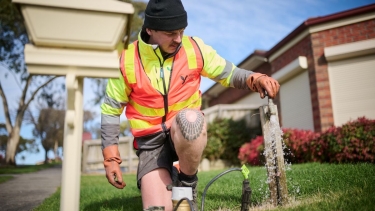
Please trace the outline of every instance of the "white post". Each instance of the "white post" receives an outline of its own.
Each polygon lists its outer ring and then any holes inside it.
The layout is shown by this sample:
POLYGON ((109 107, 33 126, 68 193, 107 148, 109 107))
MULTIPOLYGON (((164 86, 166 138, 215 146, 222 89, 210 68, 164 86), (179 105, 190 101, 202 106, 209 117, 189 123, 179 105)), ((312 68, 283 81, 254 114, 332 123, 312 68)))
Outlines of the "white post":
POLYGON ((61 199, 60 202, 60 210, 65 211, 78 211, 79 209, 80 194, 81 158, 82 138, 83 116, 83 78, 77 78, 73 72, 69 72, 66 77, 67 99, 67 108, 65 120, 64 149, 64 159, 62 173, 61 199))
POLYGON ((65 75, 67 91, 67 109, 65 117, 64 152, 60 206, 60 210, 74 211, 79 210, 80 192, 81 160, 83 116, 83 77, 104 78, 118 78, 118 57, 117 46, 123 44, 126 48, 130 34, 131 18, 134 12, 133 4, 118 1, 98 0, 94 2, 87 0, 66 0, 56 1, 34 0, 12 0, 12 2, 19 5, 26 24, 31 43, 25 45, 25 60, 29 73, 35 75, 65 75), (105 33, 96 33, 98 29, 105 29, 105 33))

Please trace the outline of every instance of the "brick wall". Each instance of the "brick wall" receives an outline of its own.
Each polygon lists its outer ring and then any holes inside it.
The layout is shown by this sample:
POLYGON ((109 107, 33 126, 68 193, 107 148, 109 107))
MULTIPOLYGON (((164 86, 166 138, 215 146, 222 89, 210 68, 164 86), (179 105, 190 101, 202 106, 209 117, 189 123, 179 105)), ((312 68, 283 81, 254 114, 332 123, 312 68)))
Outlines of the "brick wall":
POLYGON ((362 22, 331 29, 311 34, 311 38, 314 70, 311 75, 309 71, 313 107, 314 117, 314 125, 316 131, 323 131, 330 127, 334 124, 332 106, 330 88, 328 74, 328 69, 327 62, 324 56, 324 48, 327 47, 349 43, 375 38, 375 20, 370 20, 362 22))
POLYGON ((348 43, 375 38, 375 19, 332 29, 311 34, 302 39, 302 40, 271 62, 271 73, 274 73, 293 61, 299 56, 303 56, 307 57, 311 99, 313 110, 314 127, 315 131, 323 131, 330 127, 334 124, 331 97, 328 74, 328 69, 327 62, 324 55, 324 48, 326 47, 348 43))

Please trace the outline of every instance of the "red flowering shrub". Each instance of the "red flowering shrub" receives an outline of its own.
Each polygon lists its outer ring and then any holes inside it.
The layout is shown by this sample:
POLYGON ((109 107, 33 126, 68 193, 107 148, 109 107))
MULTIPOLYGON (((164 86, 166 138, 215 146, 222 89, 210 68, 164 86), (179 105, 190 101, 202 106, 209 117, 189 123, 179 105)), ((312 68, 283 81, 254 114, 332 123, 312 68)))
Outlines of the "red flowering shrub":
MULTIPOLYGON (((283 135, 282 139, 284 140, 284 155, 285 159, 289 162, 298 163, 303 163, 307 160, 311 160, 312 156, 310 152, 310 141, 315 138, 317 134, 311 131, 306 130, 290 129, 283 129, 283 135)), ((249 142, 242 145, 239 151, 238 158, 242 163, 247 163, 251 165, 261 165, 264 160, 264 155, 263 157, 264 149, 264 141, 263 136, 258 136, 249 142)))
POLYGON ((284 150, 284 154, 285 158, 288 162, 297 163, 302 163, 309 162, 313 156, 311 153, 311 146, 312 140, 314 140, 317 136, 318 138, 318 134, 314 132, 309 130, 291 129, 283 129, 283 138, 285 145, 284 150))
POLYGON ((239 150, 238 158, 241 162, 243 164, 247 163, 251 165, 261 165, 261 160, 260 158, 264 151, 263 136, 257 136, 257 137, 249 142, 242 145, 239 150))
POLYGON ((313 156, 313 161, 328 162, 336 162, 340 163, 347 162, 375 162, 375 120, 370 120, 362 117, 354 121, 349 122, 340 127, 332 127, 322 133, 315 141, 311 143, 314 157, 313 156))
MULTIPOLYGON (((336 162, 340 163, 345 162, 375 162, 375 120, 369 120, 363 117, 353 121, 349 122, 340 127, 332 127, 322 133, 315 133, 309 130, 287 129, 283 129, 283 139, 285 144, 284 151, 285 160, 294 163, 317 162, 336 162)), ((239 151, 238 158, 242 163, 248 163, 252 165, 260 165, 262 160, 264 160, 263 153, 264 149, 263 136, 259 136, 249 142, 242 145, 239 151)))

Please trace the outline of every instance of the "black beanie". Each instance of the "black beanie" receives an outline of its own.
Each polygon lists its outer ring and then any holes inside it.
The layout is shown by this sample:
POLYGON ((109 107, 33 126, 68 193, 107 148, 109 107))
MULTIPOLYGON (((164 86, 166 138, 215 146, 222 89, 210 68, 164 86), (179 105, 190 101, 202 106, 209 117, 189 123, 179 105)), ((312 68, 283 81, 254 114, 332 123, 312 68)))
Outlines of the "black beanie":
POLYGON ((184 28, 188 25, 187 22, 187 14, 182 4, 181 0, 150 0, 146 7, 145 14, 145 18, 143 28, 147 28, 156 30, 167 31, 172 31, 184 28))

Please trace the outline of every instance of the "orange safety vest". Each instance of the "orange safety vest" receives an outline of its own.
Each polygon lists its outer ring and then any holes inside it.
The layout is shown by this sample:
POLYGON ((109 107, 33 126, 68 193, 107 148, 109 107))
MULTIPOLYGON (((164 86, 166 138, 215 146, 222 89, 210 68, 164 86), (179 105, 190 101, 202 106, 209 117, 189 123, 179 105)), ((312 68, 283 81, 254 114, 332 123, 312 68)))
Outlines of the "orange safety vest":
MULTIPOLYGON (((199 89, 201 79, 200 74, 203 67, 203 59, 199 48, 194 40, 190 37, 184 36, 182 40, 182 45, 178 52, 174 55, 170 78, 169 88, 166 94, 162 94, 152 86, 150 80, 154 80, 148 76, 143 68, 141 57, 139 53, 139 44, 136 40, 127 50, 123 52, 119 63, 124 66, 120 68, 125 81, 132 90, 129 96, 129 101, 126 107, 126 116, 130 124, 132 134, 135 138, 142 137, 163 132, 167 132, 170 128, 174 117, 181 109, 188 108, 200 109, 201 103, 201 93, 199 89)), ((135 148, 138 148, 137 143, 133 143, 135 148)))

